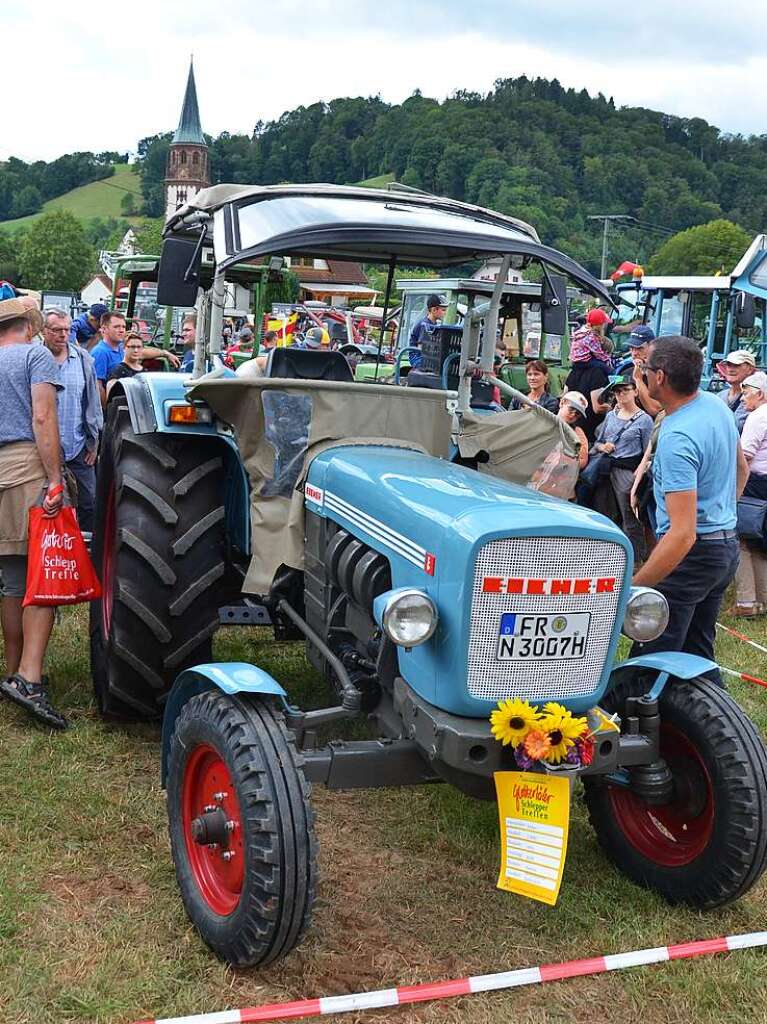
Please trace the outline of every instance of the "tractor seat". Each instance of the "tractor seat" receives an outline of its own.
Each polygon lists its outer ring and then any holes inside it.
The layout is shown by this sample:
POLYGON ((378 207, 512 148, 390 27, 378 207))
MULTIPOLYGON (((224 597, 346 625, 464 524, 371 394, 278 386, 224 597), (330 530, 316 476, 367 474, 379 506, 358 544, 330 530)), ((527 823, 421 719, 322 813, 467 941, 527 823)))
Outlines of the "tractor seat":
POLYGON ((265 370, 265 377, 309 380, 307 379, 347 382, 353 382, 353 376, 350 366, 343 354, 336 351, 304 350, 291 348, 273 348, 269 354, 265 370))

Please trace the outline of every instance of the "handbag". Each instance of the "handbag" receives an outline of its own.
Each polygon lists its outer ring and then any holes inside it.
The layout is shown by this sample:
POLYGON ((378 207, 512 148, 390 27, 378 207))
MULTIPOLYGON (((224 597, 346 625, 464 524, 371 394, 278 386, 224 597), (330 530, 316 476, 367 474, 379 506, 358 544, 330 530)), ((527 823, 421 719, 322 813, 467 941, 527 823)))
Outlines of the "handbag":
POLYGON ((764 544, 767 540, 767 533, 765 520, 767 519, 767 501, 758 498, 742 497, 737 501, 737 531, 739 538, 764 544))
POLYGON ((601 480, 609 477, 612 467, 612 459, 609 454, 600 452, 590 455, 588 463, 580 473, 579 482, 586 489, 590 491, 594 491, 601 480))
POLYGON ((52 516, 46 516, 41 506, 33 506, 29 511, 26 593, 23 602, 23 607, 31 605, 52 606, 67 605, 91 601, 101 596, 101 586, 90 558, 73 507, 63 506, 52 516))
MULTIPOLYGON (((578 502, 581 503, 591 497, 600 482, 608 477, 614 465, 614 458, 612 454, 601 452, 590 454, 589 460, 585 468, 581 471, 578 481, 578 502)), ((618 441, 625 430, 640 413, 636 413, 620 427, 612 443, 617 446, 618 441)))
POLYGON ((652 469, 651 467, 646 470, 637 489, 637 508, 640 515, 646 512, 648 508, 654 499, 653 478, 652 469))

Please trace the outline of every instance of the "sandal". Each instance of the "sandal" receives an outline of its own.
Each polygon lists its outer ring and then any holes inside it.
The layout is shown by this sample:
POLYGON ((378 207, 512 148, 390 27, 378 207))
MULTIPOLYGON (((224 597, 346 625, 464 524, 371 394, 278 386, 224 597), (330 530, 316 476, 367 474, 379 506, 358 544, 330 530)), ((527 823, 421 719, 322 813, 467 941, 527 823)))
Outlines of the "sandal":
POLYGON ((17 704, 54 729, 63 730, 68 726, 67 720, 52 706, 48 698, 46 688, 42 682, 38 683, 30 682, 17 673, 4 679, 0 683, 0 692, 13 702, 17 704))

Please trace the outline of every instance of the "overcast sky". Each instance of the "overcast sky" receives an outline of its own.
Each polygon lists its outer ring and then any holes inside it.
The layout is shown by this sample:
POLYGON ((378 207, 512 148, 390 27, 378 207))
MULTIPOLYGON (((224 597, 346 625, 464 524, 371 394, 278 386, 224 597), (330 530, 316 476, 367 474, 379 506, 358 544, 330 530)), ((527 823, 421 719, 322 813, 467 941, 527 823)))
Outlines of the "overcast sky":
POLYGON ((0 158, 49 159, 73 150, 134 150, 140 137, 176 128, 190 56, 193 52, 203 130, 212 134, 250 132, 258 119, 269 120, 298 105, 344 96, 379 94, 385 101, 400 102, 416 89, 442 99, 456 89, 488 91, 496 79, 521 75, 555 77, 564 85, 612 95, 618 105, 642 105, 687 117, 700 116, 728 132, 767 133, 767 59, 763 43, 767 29, 767 5, 761 0, 647 0, 635 5, 581 0, 255 0, 132 0, 127 5, 91 0, 38 0, 33 4, 4 5, 0 65, 0 158))

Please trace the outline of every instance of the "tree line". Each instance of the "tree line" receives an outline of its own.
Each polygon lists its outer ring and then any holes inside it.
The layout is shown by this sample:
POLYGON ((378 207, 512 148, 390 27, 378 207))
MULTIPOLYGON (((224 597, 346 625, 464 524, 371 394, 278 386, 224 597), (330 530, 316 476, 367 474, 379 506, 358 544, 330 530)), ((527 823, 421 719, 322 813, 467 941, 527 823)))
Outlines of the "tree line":
POLYGON ((105 151, 98 154, 90 152, 81 152, 64 155, 51 162, 39 161, 28 163, 13 156, 0 164, 0 222, 26 216, 38 212, 46 200, 62 195, 76 187, 107 178, 114 174, 114 163, 127 162, 127 154, 105 151))
MULTIPOLYGON (((209 140, 213 182, 262 183, 314 181, 349 183, 389 173, 405 184, 507 212, 533 223, 544 241, 569 253, 598 272, 602 244, 599 226, 587 218, 598 213, 625 214, 641 221, 641 226, 627 224, 611 234, 612 265, 623 259, 646 261, 668 234, 721 218, 736 222, 753 235, 767 220, 767 135, 746 137, 724 133, 701 118, 683 118, 639 107, 617 107, 611 98, 563 87, 557 80, 521 77, 499 80, 487 95, 460 90, 443 102, 415 93, 400 104, 387 104, 378 97, 341 98, 297 108, 270 122, 257 122, 251 136, 223 134, 209 140)), ((159 217, 163 211, 163 180, 171 133, 144 139, 138 148, 146 213, 159 217)))

